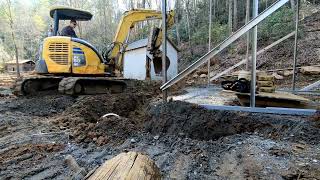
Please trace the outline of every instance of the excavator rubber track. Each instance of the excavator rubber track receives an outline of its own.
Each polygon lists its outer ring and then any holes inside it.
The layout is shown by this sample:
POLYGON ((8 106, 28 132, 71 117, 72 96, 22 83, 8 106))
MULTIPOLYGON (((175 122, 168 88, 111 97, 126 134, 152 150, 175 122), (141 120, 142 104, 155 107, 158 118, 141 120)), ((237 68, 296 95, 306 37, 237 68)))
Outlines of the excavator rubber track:
POLYGON ((86 94, 90 95, 97 94, 116 93, 120 93, 124 91, 127 87, 127 84, 125 79, 119 79, 104 77, 65 77, 67 78, 63 78, 59 84, 59 89, 58 89, 61 94, 76 95, 81 95, 86 94))
POLYGON ((38 95, 42 92, 53 92, 62 94, 73 95, 86 95, 84 94, 92 95, 96 94, 117 93, 121 93, 127 88, 127 84, 131 80, 123 79, 119 79, 108 77, 69 77, 47 76, 37 76, 33 77, 22 78, 17 80, 13 88, 13 93, 18 96, 34 95, 38 95))
POLYGON ((35 95, 36 95, 40 92, 47 91, 56 91, 58 89, 60 81, 64 78, 63 77, 55 76, 32 76, 30 77, 26 77, 18 79, 16 81, 13 87, 12 86, 13 94, 14 94, 18 96, 35 95))

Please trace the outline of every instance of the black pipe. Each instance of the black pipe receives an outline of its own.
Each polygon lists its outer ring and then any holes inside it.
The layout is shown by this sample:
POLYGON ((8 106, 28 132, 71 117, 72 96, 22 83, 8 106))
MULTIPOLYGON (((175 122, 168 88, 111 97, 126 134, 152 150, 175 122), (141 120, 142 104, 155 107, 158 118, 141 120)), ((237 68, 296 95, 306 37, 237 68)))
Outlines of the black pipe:
POLYGON ((59 21, 58 14, 57 10, 55 10, 54 15, 54 27, 53 36, 57 36, 57 34, 59 27, 59 21))

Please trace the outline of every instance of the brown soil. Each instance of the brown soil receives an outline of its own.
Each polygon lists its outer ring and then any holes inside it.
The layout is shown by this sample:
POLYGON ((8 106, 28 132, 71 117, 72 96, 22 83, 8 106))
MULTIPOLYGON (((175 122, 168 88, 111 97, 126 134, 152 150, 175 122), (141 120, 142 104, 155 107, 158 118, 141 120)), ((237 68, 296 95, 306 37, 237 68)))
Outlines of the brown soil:
POLYGON ((137 81, 134 87, 121 94, 109 94, 90 96, 81 96, 77 98, 76 102, 66 109, 61 115, 54 117, 52 121, 60 130, 71 129, 71 138, 75 139, 76 142, 81 143, 83 142, 88 143, 93 142, 100 146, 109 143, 113 143, 120 144, 127 138, 143 127, 143 123, 145 120, 145 114, 144 110, 146 105, 153 97, 157 97, 160 93, 158 82, 141 82, 137 81), (114 117, 108 117, 102 118, 102 116, 109 113, 119 114, 120 118, 114 117))
POLYGON ((0 158, 0 164, 5 165, 3 164, 11 163, 12 161, 12 159, 14 159, 20 156, 25 155, 23 156, 29 155, 33 156, 36 155, 40 156, 37 158, 39 159, 43 157, 41 156, 45 156, 46 153, 58 152, 64 149, 65 145, 61 144, 23 144, 25 145, 17 146, 13 146, 8 150, 0 153, 2 154, 0 158))
POLYGON ((318 177, 320 165, 319 158, 320 130, 317 121, 308 117, 242 113, 223 111, 208 111, 193 104, 181 102, 169 102, 168 104, 154 103, 158 100, 148 97, 157 95, 152 87, 145 90, 137 90, 120 94, 110 94, 95 96, 81 96, 77 98, 72 98, 65 96, 45 96, 49 101, 36 101, 38 97, 0 100, 0 161, 0 179, 14 178, 19 179, 65 179, 73 175, 72 171, 64 164, 64 156, 69 155, 74 156, 80 166, 89 171, 122 152, 127 151, 135 151, 142 152, 150 156, 161 170, 164 179, 266 179, 291 179, 297 177, 314 178, 318 177), (58 98, 62 102, 68 102, 58 111, 50 113, 46 108, 42 108, 41 103, 54 109, 54 98, 58 98), (30 109, 38 107, 38 112, 31 114, 23 109, 26 105, 30 109), (121 118, 113 116, 101 118, 105 113, 117 113, 121 118), (43 115, 49 112, 47 116, 43 115))
POLYGON ((291 116, 283 116, 248 113, 243 113, 227 111, 210 111, 196 105, 184 102, 174 101, 165 105, 163 104, 151 107, 148 115, 150 120, 146 124, 146 130, 154 134, 161 134, 180 135, 182 134, 193 139, 206 140, 215 140, 221 137, 244 133, 256 133, 272 139, 281 139, 285 138, 296 142, 303 141, 308 142, 312 144, 316 144, 320 142, 320 137, 317 135, 320 134, 320 130, 317 126, 317 123, 310 121, 305 121, 298 118, 294 118, 291 116))
POLYGON ((112 116, 110 117, 101 118, 95 123, 82 123, 78 125, 75 129, 72 134, 73 137, 77 143, 82 143, 82 142, 86 143, 95 142, 99 146, 103 145, 107 143, 117 144, 121 144, 129 137, 133 135, 140 130, 138 126, 142 126, 138 122, 131 119, 120 117, 120 118, 112 116))

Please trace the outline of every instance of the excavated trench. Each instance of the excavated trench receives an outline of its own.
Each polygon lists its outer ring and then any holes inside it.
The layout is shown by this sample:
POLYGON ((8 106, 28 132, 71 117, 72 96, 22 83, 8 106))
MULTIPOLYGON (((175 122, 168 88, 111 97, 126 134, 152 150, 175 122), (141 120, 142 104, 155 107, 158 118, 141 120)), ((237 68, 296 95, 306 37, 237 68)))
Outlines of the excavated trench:
POLYGON ((221 111, 207 110, 196 105, 184 102, 177 101, 166 104, 160 104, 156 106, 151 106, 148 111, 147 116, 148 121, 145 124, 146 130, 154 134, 184 135, 191 138, 201 140, 215 140, 221 137, 245 133, 255 133, 270 138, 278 139, 287 138, 296 141, 304 141, 312 143, 312 144, 320 142, 320 137, 317 136, 320 133, 318 121, 311 121, 304 117, 299 117, 261 114, 255 113, 244 113, 228 111, 221 111))
POLYGON ((110 94, 95 96, 83 96, 78 98, 77 101, 58 116, 54 118, 53 123, 57 124, 56 128, 65 129, 72 129, 71 138, 79 143, 83 142, 87 143, 94 142, 99 145, 103 145, 108 143, 121 144, 128 138, 139 132, 148 132, 154 135, 176 135, 199 140, 216 140, 222 137, 245 133, 253 133, 267 138, 280 139, 284 138, 295 141, 305 141, 313 144, 320 142, 320 138, 316 135, 320 133, 317 123, 320 121, 310 121, 305 117, 299 117, 249 113, 244 113, 228 111, 219 111, 207 110, 194 104, 179 101, 175 101, 164 104, 149 104, 151 95, 144 92, 129 93, 122 94, 115 96, 110 94), (119 118, 113 116, 104 118, 102 116, 108 113, 114 113, 120 116, 119 118))

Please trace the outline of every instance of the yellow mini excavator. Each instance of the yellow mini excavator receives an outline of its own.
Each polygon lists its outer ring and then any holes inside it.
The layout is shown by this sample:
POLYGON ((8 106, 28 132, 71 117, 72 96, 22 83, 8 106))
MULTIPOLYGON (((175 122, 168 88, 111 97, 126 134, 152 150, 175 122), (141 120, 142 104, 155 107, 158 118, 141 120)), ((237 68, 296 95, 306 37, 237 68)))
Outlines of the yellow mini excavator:
MULTIPOLYGON (((161 19, 162 15, 160 11, 142 9, 132 10, 125 12, 122 17, 117 29, 116 34, 110 48, 101 54, 99 54, 96 48, 85 40, 78 38, 59 36, 59 20, 69 20, 73 19, 79 21, 90 21, 93 15, 89 12, 83 10, 67 7, 59 6, 50 9, 50 15, 54 20, 54 25, 53 36, 45 38, 40 49, 39 58, 36 62, 36 67, 35 69, 36 75, 20 79, 15 83, 14 92, 17 95, 22 95, 35 94, 40 91, 56 89, 61 93, 73 95, 78 94, 100 94, 108 92, 122 92, 127 86, 129 80, 123 79, 123 57, 130 32, 136 23, 148 20, 161 19)), ((149 40, 149 44, 153 46, 148 48, 155 53, 149 54, 157 54, 162 41, 161 28, 158 28, 149 40)), ((173 25, 174 16, 174 12, 170 11, 167 15, 168 26, 173 25)))

